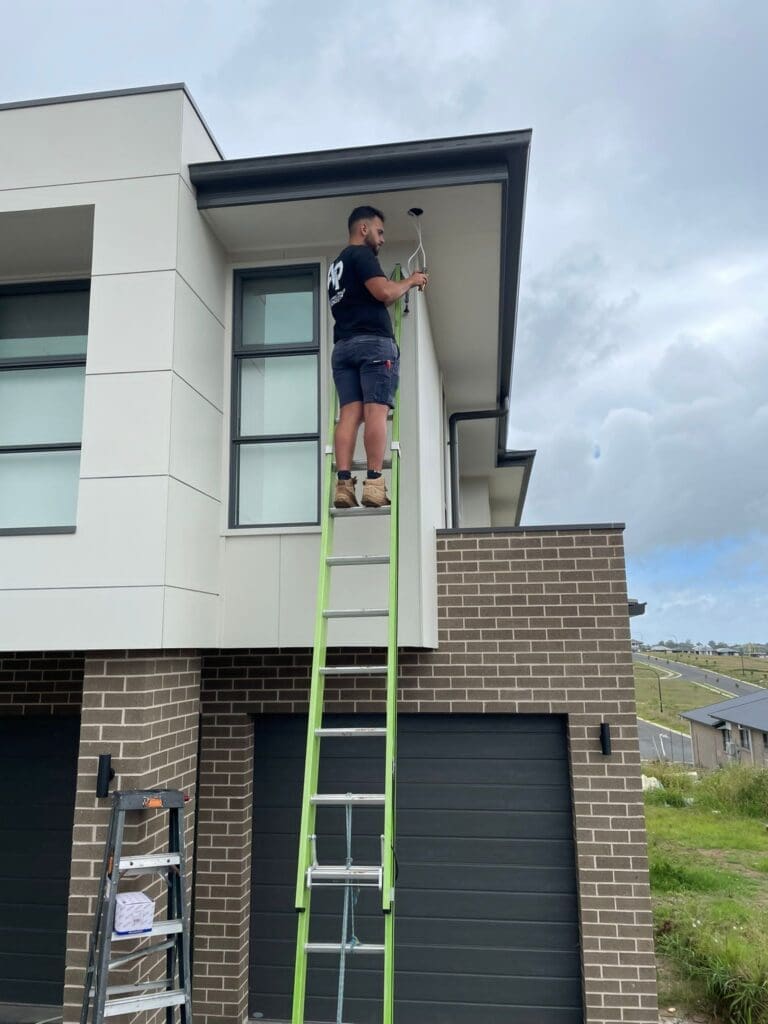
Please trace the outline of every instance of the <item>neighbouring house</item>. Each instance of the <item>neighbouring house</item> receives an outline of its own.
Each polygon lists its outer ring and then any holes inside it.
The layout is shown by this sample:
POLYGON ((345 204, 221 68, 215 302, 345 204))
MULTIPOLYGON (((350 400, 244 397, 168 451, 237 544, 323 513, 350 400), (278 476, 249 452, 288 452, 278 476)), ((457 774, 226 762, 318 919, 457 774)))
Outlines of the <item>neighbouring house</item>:
POLYGON ((650 651, 656 653, 665 653, 663 654, 673 653, 673 648, 668 647, 662 644, 658 644, 650 647, 650 651))
MULTIPOLYGON (((508 413, 530 131, 226 161, 183 84, 10 104, 0 107, 0 901, 0 1003, 64 1007, 64 1024, 76 1022, 109 807, 94 795, 98 754, 111 753, 119 789, 167 786, 186 791, 193 890, 195 1016, 201 1024, 286 1020, 290 1013, 295 922, 293 890, 319 544, 319 466, 326 443, 330 343, 324 284, 328 266, 345 242, 347 212, 363 201, 387 214, 386 268, 405 262, 415 245, 410 207, 422 208, 431 279, 427 294, 412 294, 402 342, 401 664, 398 781, 398 1019, 401 1024, 649 1024, 656 1020, 655 971, 621 523, 519 525, 534 453, 507 450, 508 413), (611 752, 600 747, 603 722, 611 729, 611 752)), ((382 692, 369 676, 350 675, 327 691, 339 721, 382 714, 382 692)), ((384 642, 376 619, 344 620, 329 638, 339 660, 363 665, 384 642)), ((348 1014, 361 1024, 377 1021, 373 972, 353 965, 348 1014)), ((350 570, 345 599, 366 608, 385 585, 375 567, 350 570)), ((310 974, 310 1016, 328 1021, 334 1016, 329 969, 310 974)), ((151 850, 155 838, 137 821, 129 837, 137 850, 151 850)), ((366 771, 365 761, 346 753, 346 773, 366 771)), ((378 536, 378 521, 348 525, 378 536)))
POLYGON ((682 713, 681 717, 689 722, 694 763, 699 767, 710 768, 737 763, 764 766, 768 764, 768 691, 760 690, 682 713))

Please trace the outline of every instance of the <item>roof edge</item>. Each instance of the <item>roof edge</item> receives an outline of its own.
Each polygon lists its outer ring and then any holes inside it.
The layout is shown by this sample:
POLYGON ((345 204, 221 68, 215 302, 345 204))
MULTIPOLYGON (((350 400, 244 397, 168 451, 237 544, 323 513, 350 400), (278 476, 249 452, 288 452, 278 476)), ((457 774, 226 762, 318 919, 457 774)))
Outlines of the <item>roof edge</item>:
POLYGON ((0 111, 82 102, 174 91, 182 91, 190 103, 219 155, 224 160, 224 154, 187 86, 184 82, 148 86, 65 95, 4 103, 0 103, 0 111))

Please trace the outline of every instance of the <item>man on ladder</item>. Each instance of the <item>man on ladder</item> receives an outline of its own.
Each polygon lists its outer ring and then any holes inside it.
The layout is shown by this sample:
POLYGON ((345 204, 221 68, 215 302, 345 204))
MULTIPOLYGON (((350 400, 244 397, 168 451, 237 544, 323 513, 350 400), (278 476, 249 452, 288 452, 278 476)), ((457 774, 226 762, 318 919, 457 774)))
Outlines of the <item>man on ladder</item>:
POLYGON ((382 472, 386 442, 388 410, 393 407, 399 379, 399 353, 387 307, 403 296, 414 286, 424 289, 429 275, 418 270, 401 281, 388 280, 376 256, 384 242, 384 214, 372 206, 359 206, 348 217, 349 242, 331 265, 328 276, 328 295, 334 322, 333 377, 339 397, 340 417, 335 432, 337 479, 334 500, 335 508, 352 508, 358 505, 351 465, 360 424, 364 422, 364 443, 367 460, 367 478, 363 483, 362 504, 369 507, 380 507, 390 504, 382 472))

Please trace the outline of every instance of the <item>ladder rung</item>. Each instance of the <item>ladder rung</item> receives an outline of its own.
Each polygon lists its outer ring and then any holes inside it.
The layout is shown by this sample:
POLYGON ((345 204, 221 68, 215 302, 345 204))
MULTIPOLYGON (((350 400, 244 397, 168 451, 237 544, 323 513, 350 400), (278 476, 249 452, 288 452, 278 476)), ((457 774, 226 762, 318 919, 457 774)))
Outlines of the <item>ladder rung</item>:
POLYGON ((184 1004, 186 1000, 186 995, 183 989, 179 990, 166 991, 154 994, 110 1000, 105 1003, 104 1016, 112 1016, 184 1004))
POLYGON ((124 940, 135 940, 155 936, 173 934, 182 932, 183 928, 183 923, 179 918, 174 920, 154 922, 151 931, 139 932, 120 934, 113 931, 112 938, 113 942, 124 940))
POLYGON ((382 727, 337 727, 335 728, 321 728, 315 729, 315 736, 334 738, 351 737, 357 737, 361 738, 370 737, 385 737, 387 732, 386 728, 382 727))
POLYGON ((385 805, 385 794, 358 794, 348 793, 346 794, 316 794, 310 797, 311 803, 315 805, 343 806, 354 804, 385 805))
POLYGON ((180 865, 180 856, 178 853, 172 854, 165 854, 136 857, 121 857, 118 865, 120 871, 132 870, 136 872, 162 869, 171 866, 176 866, 180 865))
POLYGON ((354 517, 384 515, 389 515, 391 510, 391 506, 387 505, 382 507, 370 507, 364 506, 349 508, 331 508, 330 513, 331 517, 354 517))
MULTIPOLYGON (((113 970, 123 966, 129 963, 153 954, 173 948, 176 942, 176 938, 170 938, 162 942, 143 947, 131 953, 120 956, 115 959, 110 961, 108 970, 113 970)), ((135 933, 133 937, 143 937, 146 933, 135 933)))
MULTIPOLYGON (((351 464, 351 471, 367 471, 368 468, 367 461, 361 460, 354 460, 351 464)), ((382 469, 387 470, 391 469, 392 465, 391 459, 383 460, 382 469)), ((334 460, 334 469, 336 465, 334 460)))
POLYGON ((348 867, 344 865, 312 865, 307 870, 307 881, 308 887, 318 884, 339 884, 344 885, 358 883, 362 884, 367 883, 381 888, 382 882, 382 868, 378 866, 353 865, 348 867))
MULTIPOLYGON (((167 989, 169 981, 169 979, 160 979, 155 981, 147 981, 140 983, 108 986, 106 990, 108 998, 112 996, 134 992, 138 992, 150 989, 167 989)), ((95 996, 95 989, 91 987, 90 994, 91 999, 95 996)))
POLYGON ((324 676, 349 676, 364 675, 387 674, 389 666, 385 665, 368 665, 346 666, 328 666, 320 669, 320 674, 324 676))
MULTIPOLYGON (((358 943, 353 945, 347 943, 346 950, 347 955, 353 954, 358 955, 370 954, 383 955, 385 950, 384 945, 374 944, 364 944, 358 943)), ((304 948, 307 953, 340 953, 343 946, 339 943, 306 943, 304 948)))
POLYGON ((363 608, 359 609, 327 609, 323 611, 324 618, 356 618, 379 617, 384 617, 388 616, 389 612, 387 608, 363 608))
POLYGON ((330 566, 349 566, 360 565, 389 564, 390 560, 389 555, 356 555, 352 556, 331 556, 326 559, 326 564, 330 566))

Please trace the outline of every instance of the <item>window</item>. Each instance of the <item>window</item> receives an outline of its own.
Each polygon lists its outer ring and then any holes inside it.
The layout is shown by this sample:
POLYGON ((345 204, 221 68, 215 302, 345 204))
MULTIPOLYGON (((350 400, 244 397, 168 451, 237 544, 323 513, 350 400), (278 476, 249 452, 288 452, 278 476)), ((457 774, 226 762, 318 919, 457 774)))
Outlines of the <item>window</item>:
POLYGON ((89 282, 79 282, 0 287, 0 533, 68 531, 75 527, 79 475, 89 300, 89 282))
POLYGON ((287 268, 235 272, 234 288, 231 481, 230 494, 230 526, 235 527, 315 524, 319 522, 319 270, 317 266, 295 266, 287 268))
POLYGON ((739 738, 741 747, 747 750, 751 750, 751 741, 750 730, 746 728, 740 727, 739 730, 739 738))
POLYGON ((731 740, 731 730, 728 728, 725 728, 722 730, 723 748, 727 753, 731 740))

